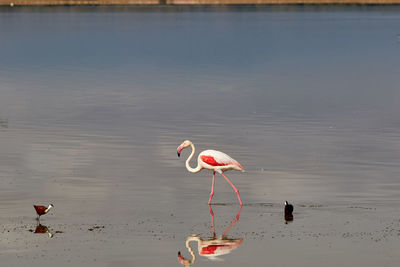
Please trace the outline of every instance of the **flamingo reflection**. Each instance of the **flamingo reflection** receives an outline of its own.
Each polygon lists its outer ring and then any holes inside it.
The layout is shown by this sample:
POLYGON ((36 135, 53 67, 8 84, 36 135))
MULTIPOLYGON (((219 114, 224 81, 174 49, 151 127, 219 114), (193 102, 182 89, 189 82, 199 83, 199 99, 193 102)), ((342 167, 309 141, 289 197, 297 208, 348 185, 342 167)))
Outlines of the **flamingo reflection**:
POLYGON ((179 251, 178 254, 178 260, 181 264, 185 266, 189 266, 195 262, 196 256, 193 250, 190 245, 190 242, 195 241, 198 245, 198 252, 200 256, 204 256, 211 260, 219 260, 218 256, 225 255, 230 253, 238 247, 240 246, 243 241, 243 238, 239 238, 235 239, 226 237, 229 230, 236 224, 239 219, 240 214, 242 207, 241 205, 235 218, 222 234, 219 236, 216 235, 215 229, 214 218, 214 214, 212 209, 210 205, 209 206, 210 214, 211 216, 213 233, 213 237, 209 239, 205 239, 201 238, 199 234, 193 234, 186 238, 186 246, 188 250, 192 257, 191 259, 185 259, 179 251))

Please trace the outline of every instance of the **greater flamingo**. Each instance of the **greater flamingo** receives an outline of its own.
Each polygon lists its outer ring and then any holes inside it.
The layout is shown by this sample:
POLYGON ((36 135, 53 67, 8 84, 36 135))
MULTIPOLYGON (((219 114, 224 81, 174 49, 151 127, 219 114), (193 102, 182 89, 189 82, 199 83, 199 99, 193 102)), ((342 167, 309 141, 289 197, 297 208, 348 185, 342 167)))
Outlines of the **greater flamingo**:
POLYGON ((244 171, 243 167, 235 160, 226 154, 222 152, 214 150, 206 150, 200 153, 198 157, 198 164, 196 168, 192 168, 189 163, 193 157, 195 153, 195 148, 192 142, 186 139, 177 149, 178 158, 182 150, 187 147, 191 146, 192 150, 191 154, 186 161, 186 167, 188 171, 194 173, 198 172, 203 169, 213 170, 213 177, 211 191, 209 200, 208 204, 210 204, 214 194, 215 172, 220 173, 227 181, 232 187, 235 191, 240 204, 242 207, 242 202, 239 193, 239 191, 228 178, 224 173, 224 171, 233 170, 244 171))

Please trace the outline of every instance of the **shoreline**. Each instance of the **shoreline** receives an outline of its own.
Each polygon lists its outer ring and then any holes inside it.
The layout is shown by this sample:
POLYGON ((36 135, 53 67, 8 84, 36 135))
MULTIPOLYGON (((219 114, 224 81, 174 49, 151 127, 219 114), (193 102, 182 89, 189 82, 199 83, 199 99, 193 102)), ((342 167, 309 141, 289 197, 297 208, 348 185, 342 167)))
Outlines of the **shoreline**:
POLYGON ((396 5, 400 4, 400 0, 0 0, 0 6, 12 6, 10 7, 19 6, 136 6, 182 6, 186 5, 190 6, 209 5, 213 6, 224 5, 396 5))

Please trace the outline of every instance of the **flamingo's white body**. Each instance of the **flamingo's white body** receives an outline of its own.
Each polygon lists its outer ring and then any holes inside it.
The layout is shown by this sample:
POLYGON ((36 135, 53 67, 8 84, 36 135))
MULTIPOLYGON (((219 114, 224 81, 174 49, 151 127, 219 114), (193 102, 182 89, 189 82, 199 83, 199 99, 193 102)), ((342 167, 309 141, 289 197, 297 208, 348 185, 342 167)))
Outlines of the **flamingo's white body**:
POLYGON ((200 171, 203 169, 213 170, 213 175, 212 186, 209 201, 209 205, 214 194, 215 172, 220 173, 228 182, 236 192, 236 193, 241 206, 242 204, 238 190, 226 176, 223 172, 230 170, 244 171, 243 167, 235 160, 226 154, 222 152, 214 150, 206 150, 200 153, 198 157, 198 164, 196 168, 192 168, 189 163, 193 157, 195 153, 195 148, 192 142, 186 139, 177 149, 177 153, 179 157, 181 152, 185 148, 192 146, 192 151, 190 155, 186 161, 186 167, 190 172, 195 173, 200 171))

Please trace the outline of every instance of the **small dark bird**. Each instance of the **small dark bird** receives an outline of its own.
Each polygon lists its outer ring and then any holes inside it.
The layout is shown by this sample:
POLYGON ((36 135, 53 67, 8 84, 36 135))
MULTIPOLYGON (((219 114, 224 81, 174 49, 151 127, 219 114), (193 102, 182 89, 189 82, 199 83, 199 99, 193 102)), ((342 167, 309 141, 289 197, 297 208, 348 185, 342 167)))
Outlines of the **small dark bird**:
POLYGON ((293 205, 289 204, 286 200, 285 203, 285 210, 284 208, 285 215, 292 215, 293 211, 293 205))
POLYGON ((285 206, 284 211, 285 220, 286 222, 291 221, 293 221, 293 205, 289 204, 286 200, 285 202, 285 206))
POLYGON ((37 219, 39 220, 41 215, 47 214, 50 209, 54 207, 54 205, 50 203, 48 207, 44 206, 33 205, 35 209, 38 216, 37 219))

